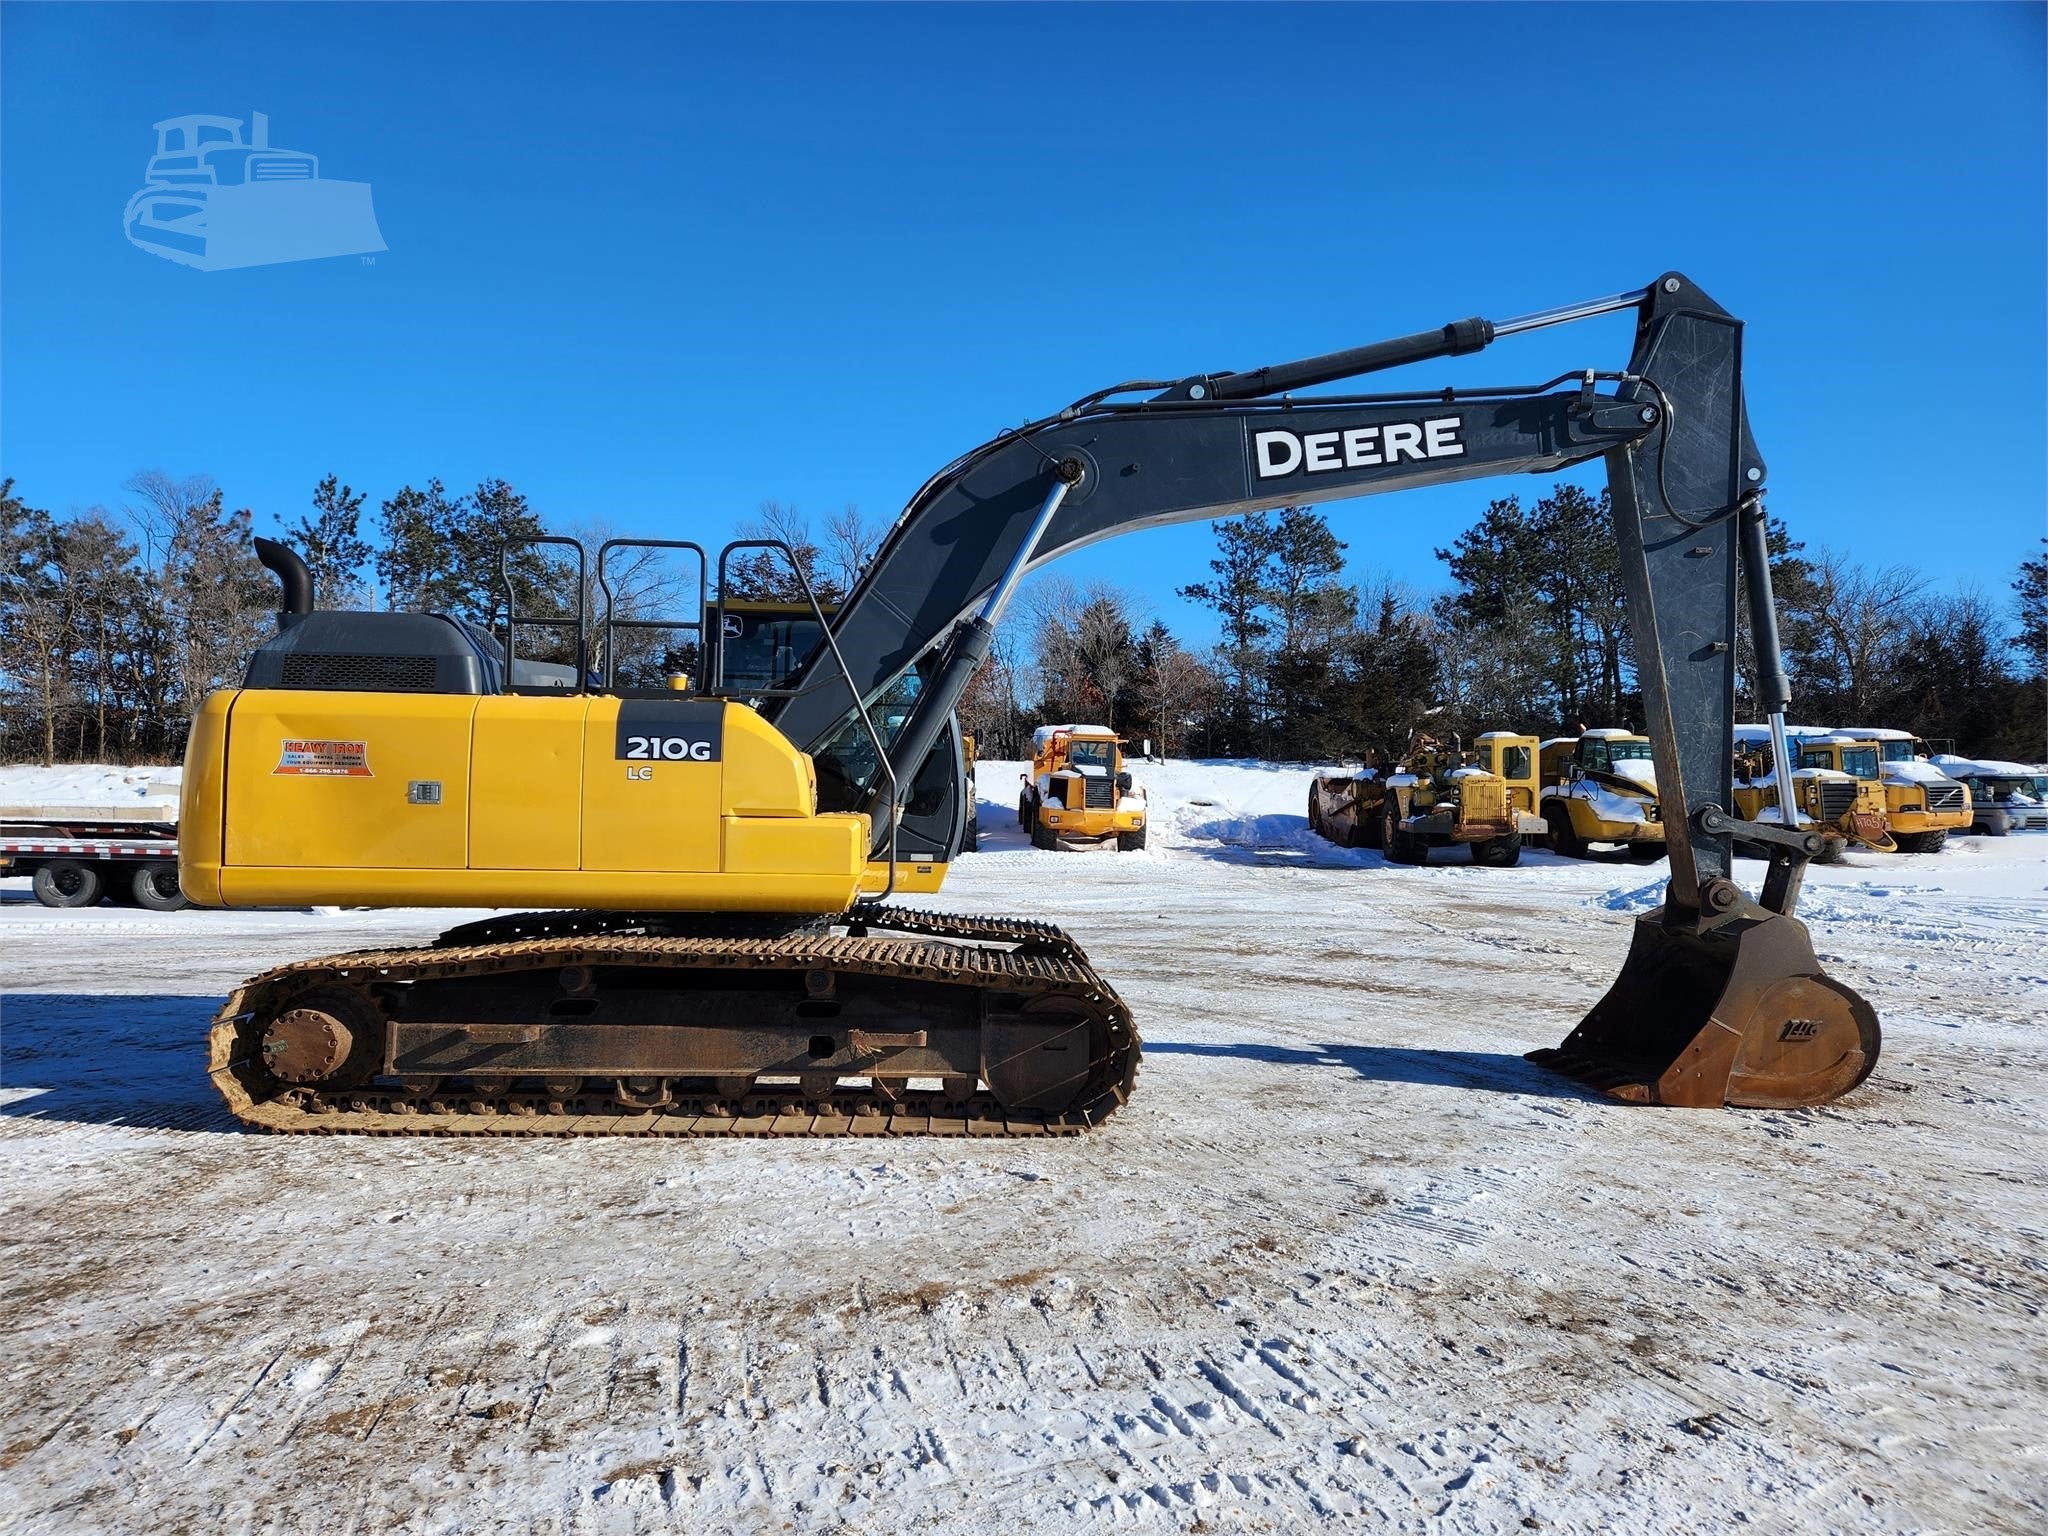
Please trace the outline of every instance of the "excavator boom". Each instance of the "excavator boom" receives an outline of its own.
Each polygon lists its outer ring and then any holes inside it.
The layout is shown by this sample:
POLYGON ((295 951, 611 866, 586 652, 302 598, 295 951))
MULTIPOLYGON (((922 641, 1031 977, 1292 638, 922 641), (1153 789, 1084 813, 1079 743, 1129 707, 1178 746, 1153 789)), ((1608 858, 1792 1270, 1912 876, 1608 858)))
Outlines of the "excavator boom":
POLYGON ((1665 905, 1642 919, 1624 976, 1560 1049, 1535 1056, 1626 1098, 1681 1104, 1821 1102, 1862 1081, 1875 1063, 1879 1037, 1875 1014, 1855 992, 1825 976, 1793 914, 1810 837, 1791 828, 1739 822, 1731 813, 1737 581, 1746 579, 1764 704, 1779 728, 1790 697, 1779 653, 1760 498, 1767 470, 1750 434, 1742 386, 1742 325, 1681 274, 1668 272, 1642 290, 1496 323, 1478 319, 1300 362, 1104 391, 967 453, 920 489, 837 618, 837 656, 816 653, 770 719, 818 760, 822 805, 876 812, 879 776, 852 758, 846 689, 878 699, 914 669, 923 682, 889 752, 900 783, 924 760, 990 645, 994 619, 1020 576, 1069 550, 1137 529, 1514 473, 1546 473, 1599 457, 1605 462, 1672 871, 1665 905), (1542 385, 1458 392, 1293 396, 1289 393, 1439 356, 1477 352, 1498 337, 1626 309, 1638 314, 1633 355, 1620 371, 1587 370, 1542 385), (1738 832, 1773 850, 1759 899, 1732 879, 1738 832))

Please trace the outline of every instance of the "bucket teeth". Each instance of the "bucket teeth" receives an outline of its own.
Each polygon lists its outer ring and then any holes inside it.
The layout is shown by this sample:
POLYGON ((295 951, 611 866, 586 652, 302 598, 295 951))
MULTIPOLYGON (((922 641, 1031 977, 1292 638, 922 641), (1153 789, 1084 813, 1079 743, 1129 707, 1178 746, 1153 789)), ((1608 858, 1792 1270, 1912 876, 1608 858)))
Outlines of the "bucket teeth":
POLYGON ((1560 1046, 1528 1053, 1528 1059, 1622 1101, 1684 1107, 1798 1107, 1827 1103, 1861 1084, 1876 1064, 1881 1037, 1875 1013, 1855 991, 1824 974, 1802 923, 1752 905, 1720 925, 1702 930, 1660 908, 1638 920, 1627 963, 1609 991, 1560 1046))

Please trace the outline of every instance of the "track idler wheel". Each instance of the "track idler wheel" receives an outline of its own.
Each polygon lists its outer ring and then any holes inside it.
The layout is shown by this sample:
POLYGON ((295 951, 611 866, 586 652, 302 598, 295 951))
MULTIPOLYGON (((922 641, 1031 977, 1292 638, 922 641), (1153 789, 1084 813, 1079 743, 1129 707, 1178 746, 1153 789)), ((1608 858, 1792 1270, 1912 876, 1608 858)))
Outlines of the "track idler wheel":
POLYGON ((1684 1107, 1788 1108, 1826 1104, 1866 1080, 1879 1058, 1880 1032, 1876 1013, 1858 993, 1823 973, 1804 924, 1743 899, 1729 917, 1710 926, 1694 926, 1693 915, 1662 907, 1638 919, 1627 963, 1607 993, 1560 1047, 1530 1052, 1527 1059, 1578 1079, 1622 1101, 1684 1107))

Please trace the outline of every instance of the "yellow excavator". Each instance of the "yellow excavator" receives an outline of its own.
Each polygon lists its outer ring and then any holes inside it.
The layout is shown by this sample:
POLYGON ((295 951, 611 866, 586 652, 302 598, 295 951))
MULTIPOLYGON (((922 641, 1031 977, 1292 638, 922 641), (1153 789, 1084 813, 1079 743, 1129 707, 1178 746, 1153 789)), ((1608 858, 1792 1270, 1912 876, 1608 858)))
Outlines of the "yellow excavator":
MULTIPOLYGON (((243 685, 206 699, 188 741, 180 845, 183 889, 200 905, 323 904, 527 908, 453 928, 431 944, 287 961, 235 990, 210 1035, 212 1079, 242 1120, 280 1131, 1063 1135, 1099 1125, 1132 1095, 1141 1046, 1132 1013, 1069 935, 1048 923, 920 912, 889 901, 921 869, 940 882, 965 827, 956 707, 1023 575, 1065 550, 1137 528, 1604 461, 1671 858, 1665 905, 1639 919, 1620 977, 1560 1047, 1533 1056, 1629 1102, 1695 1106, 1820 1104, 1861 1083, 1879 1053, 1878 1019, 1862 997, 1825 974, 1793 909, 1817 836, 1801 828, 1742 823, 1729 808, 1736 581, 1746 579, 1763 695, 1775 723, 1788 705, 1764 554, 1763 469, 1742 407, 1741 324, 1679 273, 1632 292, 1498 322, 1475 318, 1290 364, 1111 385, 969 451, 921 487, 830 622, 805 587, 819 636, 793 673, 773 687, 728 684, 716 630, 698 637, 706 663, 657 687, 618 674, 612 608, 557 620, 568 662, 522 660, 510 605, 501 637, 445 615, 317 611, 304 563, 275 543, 260 550, 284 587, 278 632, 253 655, 243 685), (1616 311, 1635 315, 1635 349, 1622 368, 1584 368, 1542 384, 1454 390, 1304 393, 1409 363, 1477 351, 1506 336, 1616 311), (1756 897, 1732 880, 1735 837, 1768 844, 1772 862, 1756 897)), ((596 551, 598 592, 622 541, 596 551)))

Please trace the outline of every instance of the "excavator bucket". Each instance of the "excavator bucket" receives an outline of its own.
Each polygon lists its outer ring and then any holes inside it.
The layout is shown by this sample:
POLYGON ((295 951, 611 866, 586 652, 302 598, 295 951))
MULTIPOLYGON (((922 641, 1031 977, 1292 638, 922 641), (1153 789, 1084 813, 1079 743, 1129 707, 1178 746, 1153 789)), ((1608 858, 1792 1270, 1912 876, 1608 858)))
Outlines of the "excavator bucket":
POLYGON ((1625 967, 1610 989, 1560 1047, 1529 1052, 1528 1060, 1553 1068, 1623 1101, 1683 1107, 1785 1108, 1825 1104, 1860 1084, 1876 1065, 1880 1032, 1875 1012, 1859 994, 1824 974, 1803 923, 1745 902, 1744 910, 1707 929, 1666 922, 1663 907, 1639 919, 1625 967))

